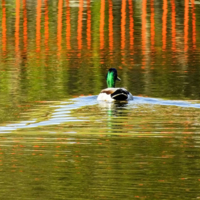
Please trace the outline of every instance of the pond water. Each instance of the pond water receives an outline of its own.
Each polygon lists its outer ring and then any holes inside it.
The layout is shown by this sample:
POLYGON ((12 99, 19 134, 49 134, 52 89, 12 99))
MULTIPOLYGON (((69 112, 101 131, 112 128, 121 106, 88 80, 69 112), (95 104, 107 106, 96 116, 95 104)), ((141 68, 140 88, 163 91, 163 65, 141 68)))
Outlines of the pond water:
POLYGON ((1 0, 0 10, 0 116, 0 199, 112 199, 200 199, 200 94, 199 90, 200 80, 200 2, 192 0, 164 0, 160 1, 150 0, 123 0, 119 1, 107 0, 56 0, 14 0, 7 1, 1 0), (109 103, 97 101, 97 96, 102 89, 107 87, 105 77, 109 67, 115 67, 121 80, 116 87, 126 87, 134 96, 134 101, 109 103))

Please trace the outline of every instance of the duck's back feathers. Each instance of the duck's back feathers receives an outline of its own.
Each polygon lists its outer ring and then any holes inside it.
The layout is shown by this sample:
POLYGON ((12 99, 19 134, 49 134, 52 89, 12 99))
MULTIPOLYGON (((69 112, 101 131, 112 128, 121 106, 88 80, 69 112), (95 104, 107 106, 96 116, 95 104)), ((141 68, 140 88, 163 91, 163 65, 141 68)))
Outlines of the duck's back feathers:
POLYGON ((119 101, 129 100, 133 100, 133 98, 132 94, 125 89, 123 88, 106 88, 105 90, 104 88, 98 96, 97 100, 112 101, 118 100, 119 101))
POLYGON ((126 90, 122 88, 117 89, 115 92, 114 91, 111 95, 111 99, 112 98, 116 100, 120 100, 121 101, 129 99, 128 98, 129 92, 126 90))
POLYGON ((102 90, 101 93, 106 93, 104 94, 110 95, 115 92, 118 88, 106 88, 102 90))
POLYGON ((97 100, 109 101, 113 101, 115 100, 111 98, 111 94, 115 92, 117 88, 105 88, 107 89, 103 89, 98 96, 97 100))

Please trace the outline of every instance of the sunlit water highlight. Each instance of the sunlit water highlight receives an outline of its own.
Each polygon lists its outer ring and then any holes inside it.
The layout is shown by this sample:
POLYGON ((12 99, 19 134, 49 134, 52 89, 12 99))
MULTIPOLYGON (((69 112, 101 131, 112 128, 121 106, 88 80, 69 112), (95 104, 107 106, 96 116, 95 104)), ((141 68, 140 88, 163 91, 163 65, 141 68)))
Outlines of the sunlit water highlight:
MULTIPOLYGON (((119 119, 119 123, 123 124, 125 120, 128 120, 127 113, 131 115, 131 111, 135 109, 140 109, 143 113, 145 108, 147 111, 161 112, 164 110, 176 107, 185 108, 186 112, 190 112, 189 108, 195 108, 200 109, 200 104, 195 101, 190 102, 188 101, 184 101, 166 100, 154 98, 140 97, 135 96, 133 101, 125 102, 112 102, 112 103, 101 101, 97 101, 97 96, 89 96, 87 97, 81 97, 68 100, 70 101, 57 102, 56 105, 49 105, 52 109, 52 113, 48 113, 49 117, 43 120, 36 119, 32 119, 28 121, 22 121, 18 123, 10 124, 5 125, 7 126, 0 126, 0 133, 8 133, 17 130, 33 128, 47 126, 60 125, 65 124, 69 122, 77 122, 86 121, 91 122, 91 128, 93 122, 97 120, 103 114, 109 119, 110 116, 115 115, 114 113, 121 112, 119 119), (101 109, 94 113, 95 108, 93 109, 94 105, 101 109), (79 112, 80 109, 85 109, 87 112, 79 112), (153 105, 161 106, 165 107, 157 107, 153 105), (124 115, 124 120, 120 117, 124 115), (92 120, 89 118, 94 117, 92 120)), ((99 123, 99 128, 101 127, 101 123, 99 123)), ((191 109, 191 114, 193 111, 191 109)), ((116 119, 118 116, 116 114, 116 119)))

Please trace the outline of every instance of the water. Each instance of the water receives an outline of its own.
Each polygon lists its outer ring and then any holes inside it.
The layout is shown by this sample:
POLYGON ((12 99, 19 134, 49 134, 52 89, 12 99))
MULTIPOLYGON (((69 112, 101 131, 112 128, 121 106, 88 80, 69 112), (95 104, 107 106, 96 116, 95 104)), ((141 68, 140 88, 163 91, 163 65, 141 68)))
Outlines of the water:
POLYGON ((199 35, 200 5, 197 1, 164 0, 159 2, 151 0, 133 1, 129 0, 115 1, 108 0, 94 1, 49 0, 25 1, 6 1, 2 0, 0 10, 1 27, 0 54, 0 172, 0 199, 140 199, 200 199, 200 193, 200 147, 200 117, 199 85, 200 81, 199 71, 200 61, 199 53, 200 41, 199 35), (134 96, 134 100, 129 102, 106 103, 97 101, 97 94, 106 86, 105 75, 109 67, 115 67, 122 82, 117 82, 117 87, 126 87, 134 96))

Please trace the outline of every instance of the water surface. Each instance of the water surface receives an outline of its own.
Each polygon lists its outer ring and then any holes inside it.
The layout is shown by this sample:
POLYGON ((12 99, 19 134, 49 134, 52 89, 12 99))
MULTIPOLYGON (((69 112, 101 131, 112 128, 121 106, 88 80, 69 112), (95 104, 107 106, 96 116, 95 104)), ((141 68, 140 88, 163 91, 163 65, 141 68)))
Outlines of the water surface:
POLYGON ((149 0, 135 1, 129 0, 115 1, 109 0, 89 1, 79 0, 75 1, 67 0, 8 1, 2 0, 0 7, 0 126, 0 199, 135 199, 200 199, 200 145, 200 107, 199 94, 200 38, 198 33, 200 29, 200 4, 193 0, 167 0, 159 1, 149 0), (107 70, 111 67, 115 67, 122 81, 117 83, 117 87, 126 87, 134 96, 134 100, 129 102, 104 103, 96 100, 98 94, 106 85, 105 77, 107 70))

